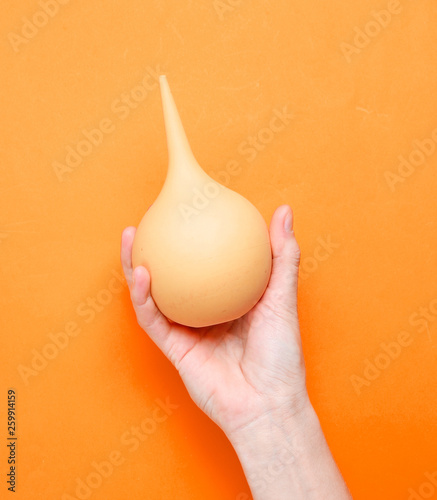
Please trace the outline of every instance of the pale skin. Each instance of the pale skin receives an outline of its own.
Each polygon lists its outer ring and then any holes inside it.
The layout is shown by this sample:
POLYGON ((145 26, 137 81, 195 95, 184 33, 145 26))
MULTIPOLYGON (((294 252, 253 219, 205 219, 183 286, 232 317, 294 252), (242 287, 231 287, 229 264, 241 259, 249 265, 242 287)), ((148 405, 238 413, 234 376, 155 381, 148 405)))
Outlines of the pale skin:
MULTIPOLYGON (((273 259, 272 272, 266 291, 252 310, 239 319, 210 327, 190 328, 170 321, 159 310, 150 294, 150 275, 142 265, 132 269, 132 245, 136 230, 133 226, 125 229, 122 236, 121 260, 138 322, 178 371, 192 399, 224 432, 235 449, 247 478, 254 500, 351 500, 351 496, 330 451, 306 389, 305 370, 297 309, 297 290, 300 250, 293 231, 293 215, 289 205, 281 205, 274 213, 269 228, 273 259)), ((238 500, 247 500, 244 494, 238 500)))

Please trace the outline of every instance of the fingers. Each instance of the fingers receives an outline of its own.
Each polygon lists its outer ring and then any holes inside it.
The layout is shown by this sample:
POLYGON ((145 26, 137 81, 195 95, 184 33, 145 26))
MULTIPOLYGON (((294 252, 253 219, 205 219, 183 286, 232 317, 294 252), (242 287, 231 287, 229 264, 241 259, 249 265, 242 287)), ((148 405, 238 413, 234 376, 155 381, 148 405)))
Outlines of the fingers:
POLYGON ((169 321, 161 312, 156 305, 150 293, 150 276, 146 268, 142 266, 137 266, 133 272, 133 283, 131 291, 131 298, 136 314, 138 322, 173 365, 179 370, 181 361, 199 340, 199 334, 188 329, 174 328, 169 321))
POLYGON ((121 256, 122 267, 129 287, 132 302, 137 318, 139 324, 149 335, 162 351, 164 348, 164 343, 170 328, 170 324, 163 314, 158 309, 150 293, 150 277, 147 269, 142 266, 137 266, 134 271, 132 264, 132 247, 136 231, 136 227, 127 227, 122 233, 121 256))
POLYGON ((273 215, 270 226, 270 232, 273 255, 274 258, 284 255, 294 264, 299 264, 300 250, 294 235, 293 226, 294 220, 292 211, 289 205, 282 205, 278 207, 273 215))
POLYGON ((165 316, 159 310, 150 294, 150 276, 146 268, 142 266, 137 266, 133 272, 133 282, 131 292, 131 298, 136 314, 138 322, 142 328, 146 330, 149 335, 160 348, 163 349, 165 341, 170 329, 170 324, 165 316))
POLYGON ((266 299, 272 302, 270 306, 277 308, 285 308, 285 310, 294 310, 297 306, 297 295, 298 273, 300 258, 300 250, 293 231, 293 215, 291 209, 288 205, 282 205, 276 209, 272 218, 270 226, 270 236, 273 258, 271 278, 265 295, 266 299))
POLYGON ((122 267, 130 290, 132 285, 132 275, 133 271, 132 266, 132 247, 134 238, 136 231, 136 227, 128 227, 124 229, 122 234, 121 253, 121 259, 122 267))

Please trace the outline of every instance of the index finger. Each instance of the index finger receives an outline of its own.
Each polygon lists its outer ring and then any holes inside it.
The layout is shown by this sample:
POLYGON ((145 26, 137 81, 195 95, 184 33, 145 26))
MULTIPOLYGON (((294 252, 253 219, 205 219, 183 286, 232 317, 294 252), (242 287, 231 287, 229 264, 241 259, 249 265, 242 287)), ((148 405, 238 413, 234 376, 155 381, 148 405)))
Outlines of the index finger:
POLYGON ((132 249, 134 237, 136 232, 136 228, 132 226, 125 228, 122 234, 121 245, 121 260, 123 271, 125 276, 130 290, 133 282, 132 253, 132 249))

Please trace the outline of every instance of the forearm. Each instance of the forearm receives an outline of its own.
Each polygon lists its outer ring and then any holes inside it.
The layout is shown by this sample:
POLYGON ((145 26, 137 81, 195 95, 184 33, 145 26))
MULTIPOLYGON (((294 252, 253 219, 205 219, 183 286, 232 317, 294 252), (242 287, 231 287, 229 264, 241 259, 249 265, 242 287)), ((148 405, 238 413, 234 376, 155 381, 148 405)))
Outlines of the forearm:
POLYGON ((229 437, 236 451, 246 475, 254 500, 351 500, 351 496, 346 486, 329 449, 316 414, 309 401, 298 414, 288 416, 276 414, 268 414, 230 436, 229 437))

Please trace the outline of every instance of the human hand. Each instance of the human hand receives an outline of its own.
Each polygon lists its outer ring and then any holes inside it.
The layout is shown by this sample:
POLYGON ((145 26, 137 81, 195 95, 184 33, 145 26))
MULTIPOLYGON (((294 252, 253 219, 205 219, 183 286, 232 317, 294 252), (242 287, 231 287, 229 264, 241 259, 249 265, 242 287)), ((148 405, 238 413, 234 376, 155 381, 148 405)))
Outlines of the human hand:
MULTIPOLYGON (((125 229, 122 238, 121 259, 138 322, 178 370, 192 398, 205 413, 222 428, 235 448, 248 480, 254 500, 283 500, 291 498, 301 499, 348 500, 352 498, 331 454, 306 390, 304 364, 297 311, 297 288, 300 251, 292 229, 292 212, 286 204, 275 210, 270 226, 270 236, 273 258, 272 274, 264 294, 252 310, 242 317, 233 321, 209 327, 191 328, 170 321, 159 311, 150 294, 150 275, 144 267, 132 268, 132 245, 136 230, 133 226, 125 229)), ((245 493, 238 498, 249 498, 245 493)))
POLYGON ((209 327, 191 328, 169 321, 159 310, 150 294, 150 275, 142 265, 132 270, 132 245, 136 229, 132 226, 125 229, 122 236, 121 259, 138 322, 177 369, 194 401, 230 438, 240 430, 269 413, 293 415, 306 405, 308 400, 305 383, 305 373, 297 311, 297 287, 300 252, 292 227, 292 211, 287 205, 282 205, 274 213, 270 226, 270 237, 273 257, 272 272, 266 291, 252 310, 242 317, 233 321, 209 327))

